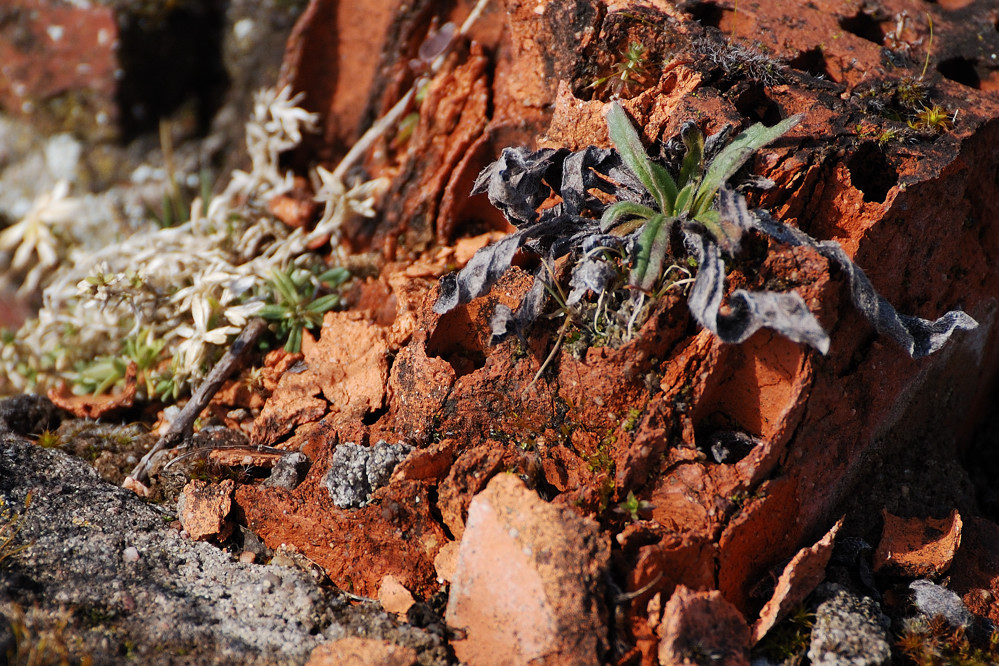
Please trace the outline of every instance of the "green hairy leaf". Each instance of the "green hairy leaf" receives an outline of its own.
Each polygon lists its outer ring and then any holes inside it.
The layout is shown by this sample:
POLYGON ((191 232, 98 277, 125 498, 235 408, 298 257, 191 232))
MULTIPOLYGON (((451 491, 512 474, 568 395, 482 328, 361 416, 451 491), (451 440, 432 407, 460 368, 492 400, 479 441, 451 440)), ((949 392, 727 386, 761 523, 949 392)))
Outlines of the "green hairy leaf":
MULTIPOLYGON (((691 184, 697 185, 704 168, 703 160, 704 156, 704 136, 699 127, 694 122, 687 122, 681 130, 681 136, 687 151, 683 161, 677 182, 681 188, 691 184)), ((678 203, 677 208, 681 208, 678 203)))
POLYGON ((696 213, 709 209, 717 192, 725 182, 735 174, 758 149, 778 139, 804 119, 804 114, 798 114, 782 121, 770 128, 758 123, 737 136, 713 159, 705 174, 697 193, 693 208, 696 213))
POLYGON ((648 220, 639 240, 630 279, 632 286, 644 291, 651 291, 660 277, 662 270, 662 265, 669 248, 669 238, 675 218, 668 218, 664 215, 658 214, 648 220))
POLYGON ((662 212, 672 210, 677 193, 677 187, 672 178, 664 168, 651 162, 639 137, 627 115, 617 101, 611 103, 606 116, 610 138, 620 153, 622 160, 656 201, 662 212))
POLYGON ((625 218, 632 217, 640 218, 642 223, 646 220, 654 216, 656 212, 646 206, 630 201, 619 201, 608 207, 603 214, 600 221, 600 228, 603 233, 608 233, 615 229, 625 218))

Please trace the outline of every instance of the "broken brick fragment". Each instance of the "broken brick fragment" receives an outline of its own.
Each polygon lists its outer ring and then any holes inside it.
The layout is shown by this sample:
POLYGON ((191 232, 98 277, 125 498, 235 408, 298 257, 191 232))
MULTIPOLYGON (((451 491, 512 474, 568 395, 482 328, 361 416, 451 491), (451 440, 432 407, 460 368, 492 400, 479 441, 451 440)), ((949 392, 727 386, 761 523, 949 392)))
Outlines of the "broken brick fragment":
POLYGON ((213 538, 223 542, 233 531, 233 524, 227 520, 232 506, 232 500, 235 484, 233 480, 227 479, 221 483, 215 484, 197 480, 190 481, 185 487, 181 496, 179 510, 181 523, 192 539, 200 541, 213 538))
POLYGON ((452 581, 446 617, 449 626, 462 630, 465 638, 451 642, 461 661, 478 664, 530 663, 545 664, 599 664, 606 648, 605 635, 606 610, 603 599, 603 574, 609 558, 609 542, 599 535, 597 524, 567 508, 547 504, 513 475, 500 474, 472 502, 452 581))
POLYGON ((742 614, 717 591, 698 592, 681 585, 676 588, 663 610, 663 619, 658 631, 661 638, 659 649, 659 663, 664 664, 692 664, 707 661, 728 664, 734 666, 749 666, 750 631, 742 614))
POLYGON ((905 519, 883 510, 884 526, 881 539, 873 557, 873 569, 877 573, 915 578, 937 577, 948 571, 960 546, 963 524, 961 517, 955 508, 946 519, 921 518, 905 519))

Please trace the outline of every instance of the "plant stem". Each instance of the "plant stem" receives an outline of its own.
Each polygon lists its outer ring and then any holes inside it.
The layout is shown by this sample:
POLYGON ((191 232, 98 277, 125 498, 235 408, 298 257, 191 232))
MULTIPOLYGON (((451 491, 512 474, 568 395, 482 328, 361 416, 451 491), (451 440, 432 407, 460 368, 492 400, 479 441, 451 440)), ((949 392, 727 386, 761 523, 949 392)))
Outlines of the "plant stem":
POLYGON ((256 341, 267 327, 267 322, 260 318, 254 318, 246 326, 195 392, 165 433, 142 459, 122 484, 134 490, 147 479, 149 462, 154 454, 163 449, 177 445, 191 432, 195 421, 227 379, 239 366, 256 341))

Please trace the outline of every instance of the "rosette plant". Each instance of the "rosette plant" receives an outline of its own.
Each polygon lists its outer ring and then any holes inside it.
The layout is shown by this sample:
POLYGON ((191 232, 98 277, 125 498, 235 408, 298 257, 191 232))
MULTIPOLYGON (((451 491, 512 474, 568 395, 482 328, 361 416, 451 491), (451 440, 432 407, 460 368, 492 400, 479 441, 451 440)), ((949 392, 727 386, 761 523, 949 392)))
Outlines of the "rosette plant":
POLYGON ((977 322, 961 310, 950 311, 935 321, 899 314, 873 287, 866 275, 834 241, 818 241, 799 230, 774 220, 765 210, 750 211, 743 196, 727 186, 757 150, 777 140, 801 122, 803 115, 792 116, 770 127, 757 123, 727 142, 728 130, 706 138, 694 122, 685 123, 679 135, 684 153, 674 177, 665 166, 651 159, 623 108, 611 101, 606 115, 609 135, 616 150, 588 147, 581 151, 509 148, 479 175, 472 193, 484 193, 518 230, 492 245, 482 248, 462 270, 443 277, 435 310, 442 314, 488 292, 522 247, 542 258, 534 283, 515 312, 500 304, 491 321, 494 342, 513 332, 519 335, 542 313, 551 294, 564 294, 551 268, 555 260, 568 257, 570 290, 560 306, 574 308, 588 293, 600 298, 609 291, 628 289, 632 323, 645 300, 661 294, 670 266, 695 268, 687 302, 696 321, 728 343, 740 343, 764 326, 826 354, 830 339, 798 293, 736 289, 726 296, 724 256, 737 254, 744 234, 758 232, 790 246, 809 246, 844 268, 853 302, 880 333, 892 336, 915 358, 937 351, 955 330, 976 328, 977 322))

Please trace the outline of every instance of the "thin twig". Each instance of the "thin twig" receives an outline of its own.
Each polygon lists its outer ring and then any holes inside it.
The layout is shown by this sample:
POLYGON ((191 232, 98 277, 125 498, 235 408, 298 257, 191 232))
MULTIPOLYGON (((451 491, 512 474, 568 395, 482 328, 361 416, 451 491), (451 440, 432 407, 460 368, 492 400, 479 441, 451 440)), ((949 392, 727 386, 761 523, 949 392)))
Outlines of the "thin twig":
MULTIPOLYGON (((431 63, 429 76, 419 76, 412 86, 403 97, 398 100, 388 112, 380 118, 363 134, 342 159, 332 173, 333 178, 342 183, 347 172, 374 144, 388 129, 395 125, 402 116, 408 109, 415 97, 417 92, 431 76, 437 73, 442 66, 451 48, 449 47, 431 63)), ((479 0, 458 31, 458 35, 465 36, 488 4, 490 0, 479 0)))
POLYGON ((551 351, 542 364, 532 380, 530 386, 532 386, 536 383, 555 356, 560 347, 563 340, 568 326, 570 322, 568 316, 560 329, 558 337, 551 351))
POLYGON ((663 576, 663 572, 659 571, 657 575, 648 583, 639 589, 628 592, 619 593, 614 596, 614 604, 621 604, 635 599, 647 592, 661 580, 663 576))
POLYGON ((214 396, 233 372, 239 367, 247 354, 255 345, 256 341, 267 327, 267 322, 259 317, 250 321, 198 388, 165 433, 139 462, 126 479, 123 485, 134 489, 135 484, 142 484, 147 477, 149 462, 154 454, 163 449, 175 446, 191 433, 195 421, 214 396))
POLYGON ((415 96, 416 90, 415 85, 383 116, 374 123, 351 148, 332 173, 333 178, 342 183, 347 172, 388 129, 393 126, 408 108, 415 96))

